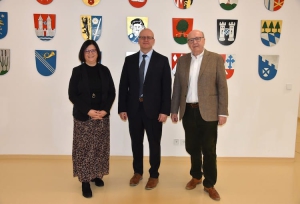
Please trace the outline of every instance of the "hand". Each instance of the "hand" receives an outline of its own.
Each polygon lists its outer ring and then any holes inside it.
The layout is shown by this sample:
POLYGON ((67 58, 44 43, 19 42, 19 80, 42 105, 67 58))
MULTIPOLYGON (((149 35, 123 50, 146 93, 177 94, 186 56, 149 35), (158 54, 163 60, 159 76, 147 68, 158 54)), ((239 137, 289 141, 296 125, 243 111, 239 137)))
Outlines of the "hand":
POLYGON ((221 116, 219 116, 218 119, 218 125, 222 125, 226 123, 227 119, 227 117, 221 116))
POLYGON ((161 122, 165 122, 166 121, 168 116, 164 114, 159 114, 158 121, 161 122))
POLYGON ((177 123, 178 121, 178 114, 176 114, 172 113, 171 116, 171 118, 172 122, 177 123))
POLYGON ((107 112, 103 110, 99 110, 101 111, 96 111, 99 113, 99 117, 101 117, 97 119, 103 119, 103 116, 104 118, 107 114, 107 112))
POLYGON ((119 115, 121 119, 122 120, 126 121, 128 117, 127 114, 127 112, 120 112, 119 115))
POLYGON ((88 114, 91 118, 91 119, 95 120, 96 119, 102 119, 100 113, 100 111, 95 110, 91 109, 88 113, 88 114))

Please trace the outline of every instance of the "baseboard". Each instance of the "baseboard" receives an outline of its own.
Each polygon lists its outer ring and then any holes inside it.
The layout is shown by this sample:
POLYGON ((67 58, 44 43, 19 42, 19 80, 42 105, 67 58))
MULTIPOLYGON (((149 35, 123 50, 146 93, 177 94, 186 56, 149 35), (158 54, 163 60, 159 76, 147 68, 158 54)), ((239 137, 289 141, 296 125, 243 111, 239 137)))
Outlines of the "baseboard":
MULTIPOLYGON (((264 157, 219 157, 217 158, 218 162, 229 162, 227 161, 234 162, 294 162, 295 158, 284 158, 264 157)), ((69 155, 0 155, 0 160, 71 160, 73 156, 69 155)), ((189 162, 190 160, 191 159, 187 156, 183 157, 173 156, 162 156, 162 160, 175 161, 184 161, 189 162)), ((132 160, 132 156, 110 156, 111 161, 126 160, 132 160)), ((144 158, 145 160, 149 160, 149 156, 145 156, 144 158)))

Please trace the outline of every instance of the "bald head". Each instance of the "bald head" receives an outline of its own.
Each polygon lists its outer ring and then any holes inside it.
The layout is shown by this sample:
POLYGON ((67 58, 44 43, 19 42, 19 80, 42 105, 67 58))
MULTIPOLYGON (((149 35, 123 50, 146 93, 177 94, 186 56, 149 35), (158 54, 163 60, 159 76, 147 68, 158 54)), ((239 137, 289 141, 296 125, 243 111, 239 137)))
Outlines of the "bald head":
POLYGON ((204 49, 205 42, 204 33, 202 31, 198 30, 192 30, 188 35, 188 45, 191 50, 192 54, 195 56, 196 56, 202 53, 204 49))
POLYGON ((155 42, 154 35, 154 34, 151 29, 146 28, 142 30, 139 35, 139 39, 138 42, 140 46, 140 50, 145 54, 149 52, 149 51, 153 49, 152 48, 155 42))

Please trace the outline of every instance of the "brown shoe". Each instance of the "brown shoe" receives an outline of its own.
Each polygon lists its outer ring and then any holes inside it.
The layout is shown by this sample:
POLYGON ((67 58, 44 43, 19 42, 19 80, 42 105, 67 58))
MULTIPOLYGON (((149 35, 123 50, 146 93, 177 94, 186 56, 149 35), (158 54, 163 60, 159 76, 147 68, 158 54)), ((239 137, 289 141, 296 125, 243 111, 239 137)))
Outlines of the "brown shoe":
POLYGON ((150 177, 145 187, 146 190, 150 190, 156 187, 158 183, 158 178, 152 178, 150 177))
POLYGON ((212 198, 214 200, 219 201, 220 199, 220 197, 218 193, 214 187, 208 188, 204 187, 204 191, 208 193, 209 193, 210 198, 212 198))
POLYGON ((197 187, 196 186, 196 185, 201 184, 202 180, 203 179, 199 179, 193 178, 187 183, 186 188, 187 190, 191 190, 197 187))
POLYGON ((139 184, 140 180, 142 180, 142 175, 141 175, 137 173, 136 172, 130 180, 130 186, 135 186, 139 184))

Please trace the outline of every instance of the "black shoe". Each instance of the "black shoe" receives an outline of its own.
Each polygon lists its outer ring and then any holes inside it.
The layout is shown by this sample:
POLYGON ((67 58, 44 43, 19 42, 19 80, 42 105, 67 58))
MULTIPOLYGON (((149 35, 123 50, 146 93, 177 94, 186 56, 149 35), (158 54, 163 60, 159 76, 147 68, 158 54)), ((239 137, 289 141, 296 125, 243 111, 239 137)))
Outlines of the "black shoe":
POLYGON ((99 187, 105 186, 104 185, 104 184, 103 180, 99 178, 96 178, 91 180, 91 181, 96 183, 94 184, 99 187))
POLYGON ((90 183, 88 182, 82 182, 82 195, 86 198, 91 198, 92 196, 92 192, 90 187, 90 183))

